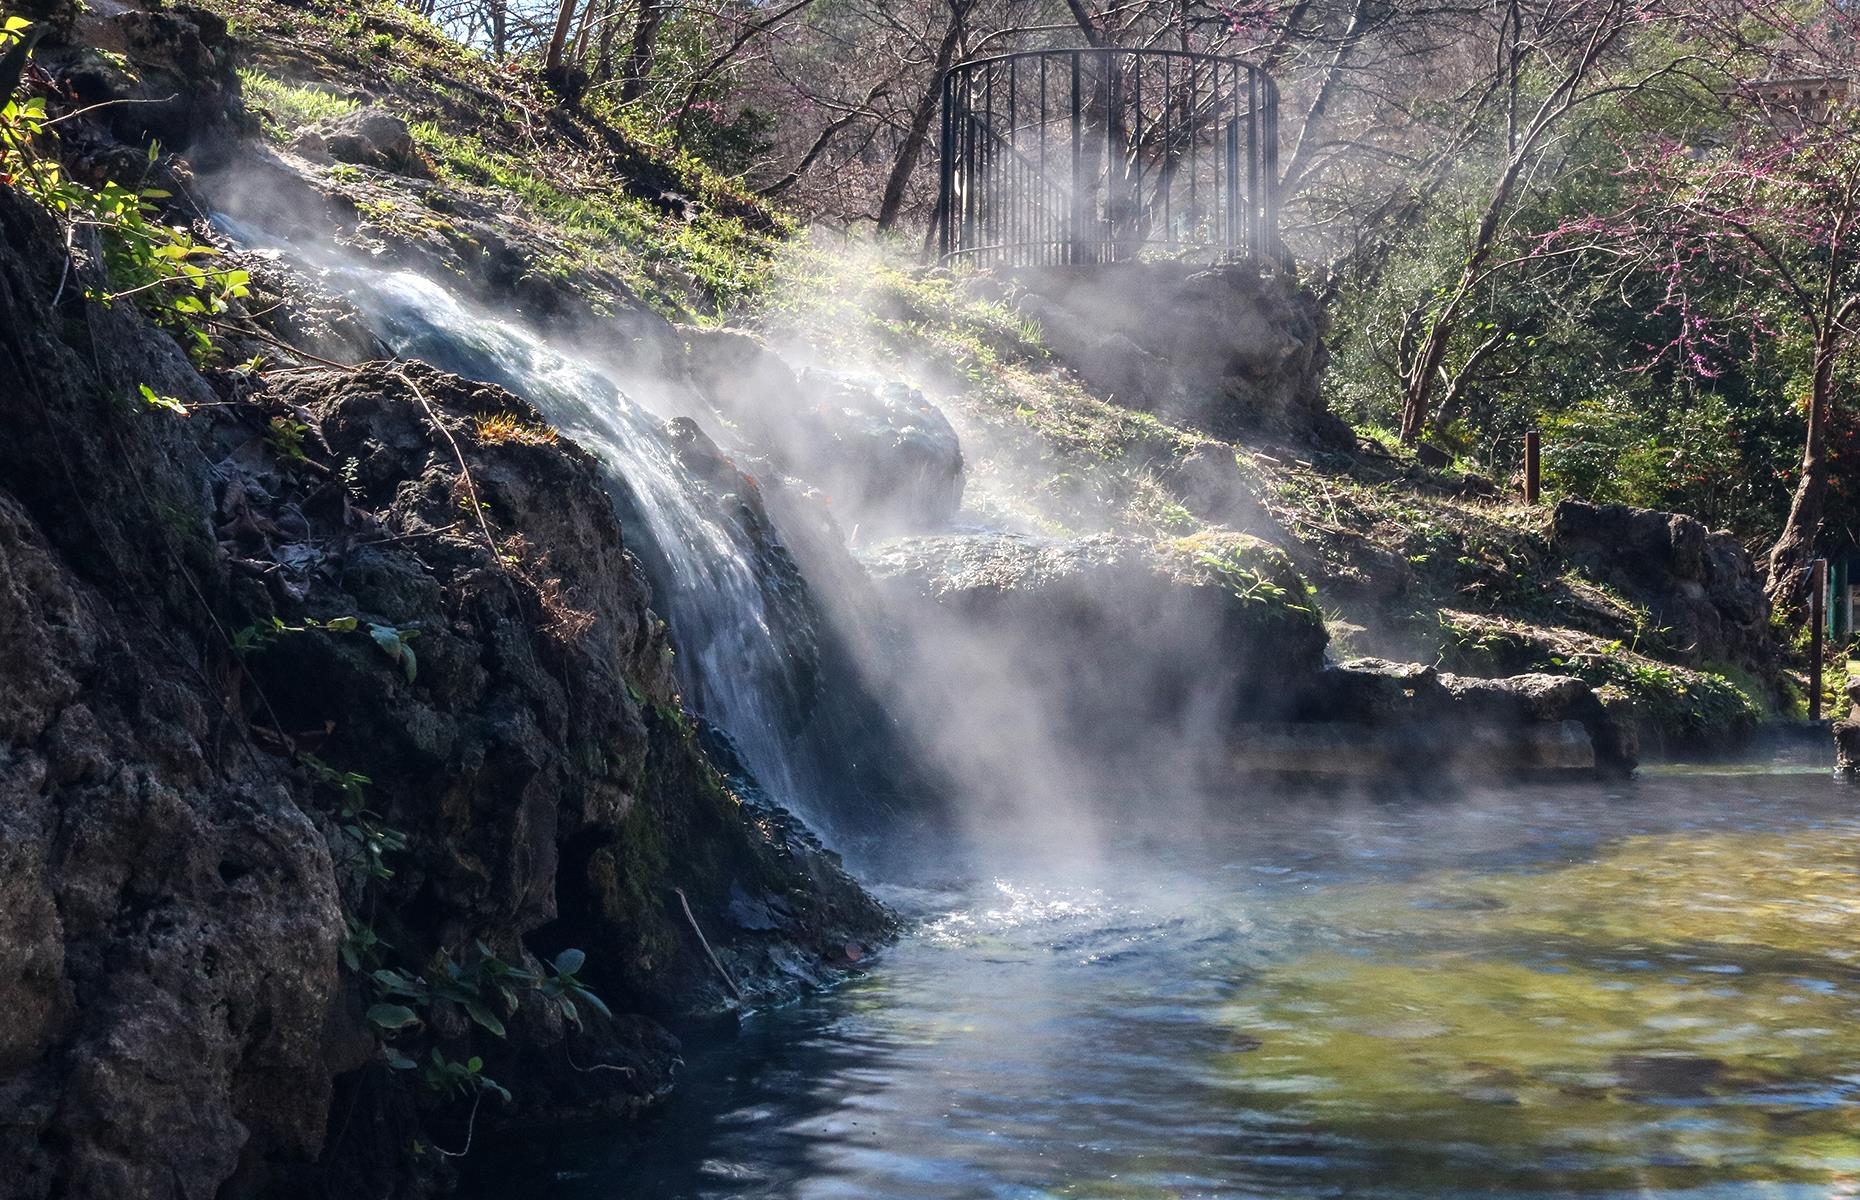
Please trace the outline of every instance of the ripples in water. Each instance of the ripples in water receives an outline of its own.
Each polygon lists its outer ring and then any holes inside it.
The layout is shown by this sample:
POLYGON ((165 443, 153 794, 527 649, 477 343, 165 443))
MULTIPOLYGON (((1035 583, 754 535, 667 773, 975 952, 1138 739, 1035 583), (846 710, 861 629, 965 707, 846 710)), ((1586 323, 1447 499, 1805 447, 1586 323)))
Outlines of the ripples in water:
POLYGON ((1259 804, 1245 818, 1061 872, 1015 873, 999 852, 972 885, 893 887, 887 895, 920 923, 865 976, 821 997, 745 1018, 731 1037, 694 1041, 680 1094, 637 1126, 566 1128, 504 1140, 476 1163, 471 1185, 483 1195, 522 1191, 564 1197, 726 1198, 1371 1197, 1381 1200, 1557 1195, 1808 1200, 1860 1194, 1860 998, 1854 916, 1860 908, 1860 843, 1848 793, 1821 777, 1690 774, 1652 778, 1621 790, 1534 787, 1423 806, 1259 804))

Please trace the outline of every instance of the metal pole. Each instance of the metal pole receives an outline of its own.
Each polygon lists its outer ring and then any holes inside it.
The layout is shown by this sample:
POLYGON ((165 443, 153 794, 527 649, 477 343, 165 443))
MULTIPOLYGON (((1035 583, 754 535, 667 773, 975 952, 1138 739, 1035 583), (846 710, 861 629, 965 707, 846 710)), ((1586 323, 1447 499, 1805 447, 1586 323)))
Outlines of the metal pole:
POLYGON ((1816 559, 1810 568, 1810 685, 1809 714, 1811 722, 1821 720, 1823 658, 1825 617, 1824 610, 1826 595, 1827 563, 1825 559, 1816 559))
POLYGON ((1249 66, 1247 73, 1248 100, 1247 161, 1247 202, 1248 206, 1247 253, 1262 265, 1266 257, 1262 211, 1261 168, 1263 161, 1263 126, 1261 110, 1261 96, 1257 71, 1249 66))
POLYGON ((1541 478, 1540 445, 1540 434, 1538 430, 1532 429, 1526 432, 1524 444, 1525 459, 1524 468, 1524 484, 1525 500, 1527 504, 1534 505, 1539 501, 1541 478))
POLYGON ((1007 261, 1014 266, 1021 265, 1022 246, 1025 241, 1024 218, 1026 204, 1024 175, 1020 167, 1018 117, 1018 58, 1009 61, 1008 100, 1008 146, 1009 199, 1008 240, 1011 246, 1007 261))
POLYGON ((1116 164, 1119 154, 1114 134, 1116 127, 1116 111, 1118 103, 1116 65, 1113 52, 1107 49, 1101 55, 1104 70, 1105 120, 1105 181, 1103 199, 1103 213, 1104 247, 1099 256, 1100 262, 1116 261, 1116 164))
POLYGON ((1265 105, 1264 154, 1262 167, 1264 195, 1262 225, 1266 234, 1267 254, 1275 271, 1282 269, 1284 256, 1279 230, 1278 115, 1278 91, 1276 83, 1270 76, 1265 76, 1263 89, 1265 105))
POLYGON ((1162 191, 1164 243, 1169 244, 1174 241, 1173 204, 1174 157, 1173 150, 1173 119, 1174 103, 1173 58, 1164 57, 1164 103, 1162 129, 1162 158, 1158 174, 1158 184, 1162 191))
POLYGON ((1083 177, 1081 107, 1081 53, 1074 50, 1071 54, 1071 100, 1070 104, 1071 140, 1071 197, 1070 264, 1081 263, 1081 241, 1083 234, 1083 177))
POLYGON ((1133 178, 1131 191, 1132 201, 1131 221, 1133 230, 1139 243, 1147 240, 1149 228, 1146 208, 1143 196, 1143 128, 1142 79, 1145 67, 1144 59, 1140 55, 1132 60, 1132 87, 1133 95, 1131 108, 1133 129, 1129 132, 1133 178))
POLYGON ((952 250, 952 213, 951 206, 954 174, 953 137, 954 119, 953 108, 954 86, 954 72, 946 72, 942 80, 942 130, 939 169, 939 200, 937 214, 939 229, 940 262, 946 262, 952 250))

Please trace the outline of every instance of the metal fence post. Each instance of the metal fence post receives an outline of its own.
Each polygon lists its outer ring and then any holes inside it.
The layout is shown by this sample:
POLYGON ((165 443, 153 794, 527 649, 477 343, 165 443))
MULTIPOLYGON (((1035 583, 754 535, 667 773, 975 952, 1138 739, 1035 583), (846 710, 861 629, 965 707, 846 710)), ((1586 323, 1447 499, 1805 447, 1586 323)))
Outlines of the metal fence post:
POLYGON ((939 249, 944 262, 982 266, 1110 262, 1159 252, 1191 260, 1226 262, 1248 254, 1267 270, 1283 264, 1278 234, 1277 87, 1268 73, 1234 57, 1182 50, 1098 46, 1018 51, 954 63, 943 75, 937 202, 926 243, 939 249), (1022 79, 1038 75, 1038 96, 1023 96, 1022 79), (1178 229, 1176 191, 1185 191, 1187 210, 1178 229), (1245 195, 1237 150, 1245 134, 1245 195), (1089 125, 1103 108, 1103 137, 1089 125), (1201 210, 1204 188, 1210 193, 1210 211, 1201 210), (1143 80, 1160 72, 1161 87, 1143 80))
POLYGON ((1810 569, 1810 685, 1809 714, 1811 722, 1821 720, 1827 567, 1826 559, 1815 559, 1810 569))
POLYGON ((1537 504, 1540 496, 1541 474, 1540 436, 1539 430, 1531 429, 1526 432, 1524 444, 1524 484, 1525 502, 1530 505, 1537 504))

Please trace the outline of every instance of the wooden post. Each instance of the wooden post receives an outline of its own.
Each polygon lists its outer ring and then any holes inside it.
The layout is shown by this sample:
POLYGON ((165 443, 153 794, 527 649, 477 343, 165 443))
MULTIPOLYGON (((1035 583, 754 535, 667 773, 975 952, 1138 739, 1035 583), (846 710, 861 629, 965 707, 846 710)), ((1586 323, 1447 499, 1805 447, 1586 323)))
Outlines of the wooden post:
POLYGON ((1810 651, 1810 682, 1809 715, 1811 721, 1819 721, 1821 716, 1823 656, 1827 570, 1827 560, 1817 559, 1811 564, 1809 593, 1810 651))
POLYGON ((1524 487, 1526 504, 1534 505, 1539 501, 1541 473, 1540 454, 1540 437, 1538 429, 1530 429, 1525 435, 1524 487))
POLYGON ((1854 632, 1853 603, 1853 584, 1851 558, 1843 558, 1840 585, 1836 597, 1839 608, 1840 636, 1844 644, 1852 640, 1854 632))

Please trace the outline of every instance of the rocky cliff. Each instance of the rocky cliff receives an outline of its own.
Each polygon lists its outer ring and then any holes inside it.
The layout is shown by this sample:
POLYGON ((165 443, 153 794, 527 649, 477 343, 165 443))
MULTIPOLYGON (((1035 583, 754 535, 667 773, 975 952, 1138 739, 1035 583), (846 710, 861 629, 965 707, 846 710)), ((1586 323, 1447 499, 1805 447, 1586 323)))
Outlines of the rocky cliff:
POLYGON ((445 1161, 417 1146, 457 1147, 475 1121, 636 1106, 665 1087, 677 1050, 664 1021, 785 993, 830 978, 887 935, 891 920, 794 821, 718 771, 669 677, 666 634, 595 465, 514 395, 414 365, 204 375, 130 306, 87 299, 101 280, 81 245, 71 262, 49 217, 14 192, 0 197, 0 630, 0 998, 13 1016, 0 1036, 0 1174, 9 1196, 385 1194, 445 1161))

